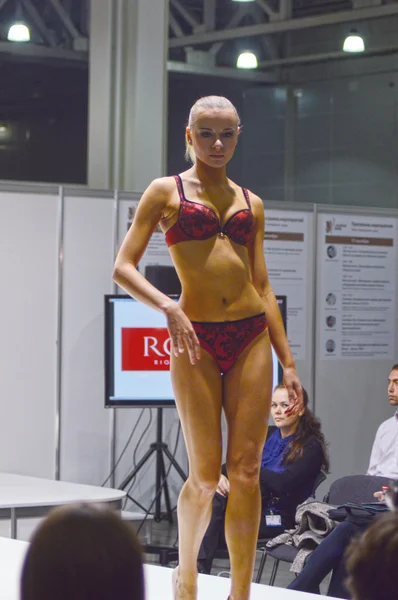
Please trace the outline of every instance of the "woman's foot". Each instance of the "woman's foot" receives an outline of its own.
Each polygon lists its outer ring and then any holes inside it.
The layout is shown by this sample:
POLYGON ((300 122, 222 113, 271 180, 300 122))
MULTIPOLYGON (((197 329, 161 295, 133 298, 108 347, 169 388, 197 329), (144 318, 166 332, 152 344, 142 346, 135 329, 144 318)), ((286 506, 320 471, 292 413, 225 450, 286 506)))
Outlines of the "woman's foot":
POLYGON ((196 583, 187 585, 181 581, 179 570, 179 565, 173 571, 172 576, 172 580, 173 600, 196 600, 197 596, 197 587, 196 583))

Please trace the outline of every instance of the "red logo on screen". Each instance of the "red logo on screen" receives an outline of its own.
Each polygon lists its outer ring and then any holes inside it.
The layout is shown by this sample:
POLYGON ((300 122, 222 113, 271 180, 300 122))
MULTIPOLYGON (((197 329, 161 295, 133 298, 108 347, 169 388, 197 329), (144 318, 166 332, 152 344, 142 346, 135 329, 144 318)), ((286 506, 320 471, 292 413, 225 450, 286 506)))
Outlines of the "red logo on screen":
POLYGON ((122 371, 134 371, 169 370, 170 364, 170 350, 171 342, 169 333, 167 328, 122 328, 122 371))

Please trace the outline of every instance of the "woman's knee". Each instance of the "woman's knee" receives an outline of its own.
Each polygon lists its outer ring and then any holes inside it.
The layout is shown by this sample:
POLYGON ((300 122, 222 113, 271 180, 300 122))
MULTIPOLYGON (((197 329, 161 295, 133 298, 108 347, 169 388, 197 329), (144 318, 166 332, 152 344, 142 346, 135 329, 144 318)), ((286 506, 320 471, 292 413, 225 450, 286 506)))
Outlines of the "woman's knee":
POLYGON ((260 462, 257 456, 246 456, 242 455, 239 459, 233 459, 227 462, 227 469, 230 481, 232 486, 237 485, 243 486, 248 489, 256 489, 259 485, 260 462))
POLYGON ((195 494, 197 494, 201 497, 213 497, 218 485, 219 480, 220 476, 220 472, 212 474, 190 474, 188 481, 195 494))

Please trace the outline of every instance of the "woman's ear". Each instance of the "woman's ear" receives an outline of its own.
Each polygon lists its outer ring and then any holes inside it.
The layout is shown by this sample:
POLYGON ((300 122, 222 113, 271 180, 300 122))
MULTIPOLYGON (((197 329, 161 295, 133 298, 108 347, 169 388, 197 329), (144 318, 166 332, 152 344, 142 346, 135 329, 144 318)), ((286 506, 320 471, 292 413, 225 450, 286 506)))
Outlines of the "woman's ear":
POLYGON ((187 127, 186 130, 186 139, 189 145, 192 145, 192 138, 191 131, 189 127, 187 127))
POLYGON ((238 131, 237 129, 238 136, 241 134, 242 128, 241 126, 238 126, 238 131))

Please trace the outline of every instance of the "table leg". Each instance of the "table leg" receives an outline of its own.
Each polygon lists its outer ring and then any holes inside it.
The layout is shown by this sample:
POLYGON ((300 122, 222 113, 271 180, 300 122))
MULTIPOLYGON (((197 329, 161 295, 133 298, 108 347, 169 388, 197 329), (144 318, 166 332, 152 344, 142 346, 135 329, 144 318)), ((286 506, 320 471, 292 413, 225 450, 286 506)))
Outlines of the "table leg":
POLYGON ((11 508, 11 538, 13 539, 17 539, 17 523, 16 510, 15 508, 11 508))

